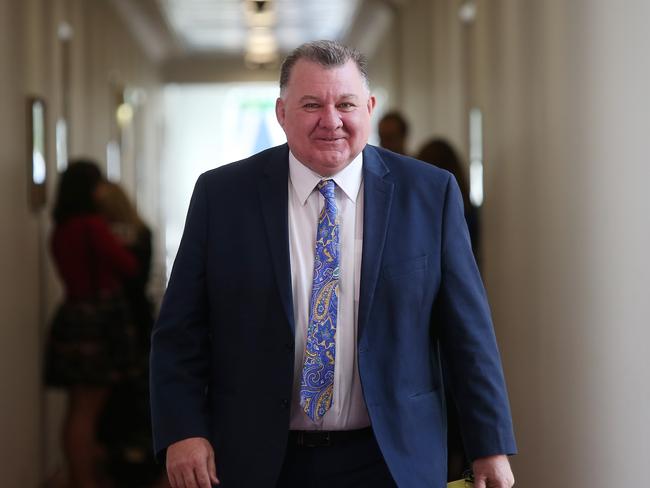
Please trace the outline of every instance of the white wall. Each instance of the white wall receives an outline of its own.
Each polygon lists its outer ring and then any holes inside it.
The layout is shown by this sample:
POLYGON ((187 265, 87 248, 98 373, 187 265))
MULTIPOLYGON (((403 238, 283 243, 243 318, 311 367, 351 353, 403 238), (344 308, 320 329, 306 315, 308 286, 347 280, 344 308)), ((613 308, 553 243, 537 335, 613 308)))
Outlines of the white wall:
POLYGON ((650 226, 642 196, 650 176, 647 163, 650 66, 642 61, 650 39, 645 23, 650 16, 650 4, 630 0, 615 5, 605 1, 559 2, 511 1, 481 2, 474 48, 481 52, 476 98, 485 110, 487 183, 485 215, 486 273, 508 374, 521 455, 514 460, 521 486, 531 487, 556 485, 601 487, 624 486, 638 480, 637 467, 647 462, 649 426, 642 418, 648 410, 650 388, 645 378, 650 365, 643 345, 650 339, 647 326, 650 307, 642 295, 650 270, 647 254, 650 226))
POLYGON ((0 431, 3 441, 0 447, 0 478, 4 486, 36 486, 40 453, 38 429, 39 409, 39 311, 37 306, 39 295, 39 218, 28 210, 27 183, 26 103, 28 68, 24 63, 27 45, 23 32, 27 25, 25 20, 29 2, 13 2, 9 0, 0 0, 0 91, 0 208, 0 225, 2 232, 0 243, 0 270, 3 284, 0 296, 0 315, 2 319, 0 330, 0 431))
POLYGON ((409 8, 396 11, 396 28, 398 53, 396 69, 399 73, 399 81, 396 85, 396 92, 393 97, 397 102, 394 108, 399 109, 409 121, 410 127, 410 134, 407 143, 407 151, 414 154, 425 140, 430 137, 433 126, 434 114, 432 109, 433 99, 432 81, 433 71, 433 60, 431 48, 433 32, 431 25, 433 2, 425 0, 414 0, 408 4, 409 8))
POLYGON ((624 0, 615 4, 606 0, 477 0, 478 14, 474 23, 464 27, 456 17, 462 0, 401 1, 399 29, 392 28, 390 44, 400 46, 403 56, 391 66, 402 75, 392 96, 402 97, 406 115, 415 123, 413 146, 427 133, 441 133, 451 138, 467 155, 466 110, 473 105, 483 109, 485 138, 484 275, 492 306, 510 392, 520 453, 513 461, 518 486, 529 488, 564 486, 605 488, 643 485, 647 477, 643 472, 649 458, 650 423, 645 419, 650 408, 650 360, 646 350, 650 339, 650 301, 646 298, 650 276, 650 222, 647 199, 650 176, 650 63, 646 62, 650 36, 650 4, 642 0, 624 0))
MULTIPOLYGON (((467 142, 467 66, 468 60, 466 30, 458 20, 456 2, 447 2, 424 0, 411 0, 404 2, 395 2, 399 6, 391 9, 392 23, 380 40, 370 58, 369 71, 372 84, 387 92, 387 107, 380 107, 382 111, 394 109, 400 111, 410 123, 410 133, 407 143, 407 151, 411 154, 417 154, 423 145, 434 136, 449 138, 465 157, 467 142)), ((388 8, 369 0, 364 8, 388 8)), ((373 31, 373 26, 361 25, 373 31)), ((362 10, 362 18, 366 12, 362 10)))

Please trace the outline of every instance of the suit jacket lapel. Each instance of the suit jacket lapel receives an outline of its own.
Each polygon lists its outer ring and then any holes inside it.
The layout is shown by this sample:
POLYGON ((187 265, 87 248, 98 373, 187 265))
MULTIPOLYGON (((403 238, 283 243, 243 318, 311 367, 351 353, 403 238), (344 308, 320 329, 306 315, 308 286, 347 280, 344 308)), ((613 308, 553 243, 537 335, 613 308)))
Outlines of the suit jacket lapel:
POLYGON ((260 203, 264 219, 269 248, 271 253, 274 271, 281 301, 288 321, 293 333, 295 333, 295 326, 293 314, 293 308, 288 230, 288 147, 284 145, 276 151, 266 164, 263 174, 259 181, 260 203))
POLYGON ((363 237, 359 311, 358 318, 358 344, 360 349, 367 348, 367 338, 364 334, 367 324, 379 275, 381 261, 386 238, 394 184, 386 178, 390 171, 372 146, 366 146, 363 153, 364 197, 363 237))

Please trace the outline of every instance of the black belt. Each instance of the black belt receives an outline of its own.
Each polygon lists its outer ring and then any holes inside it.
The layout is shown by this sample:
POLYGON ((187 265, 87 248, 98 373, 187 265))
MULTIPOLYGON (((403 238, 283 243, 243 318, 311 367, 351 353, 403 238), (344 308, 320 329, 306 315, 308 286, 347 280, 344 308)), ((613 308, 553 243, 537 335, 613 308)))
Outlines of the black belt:
POLYGON ((293 430, 289 432, 289 444, 299 447, 325 447, 339 445, 351 441, 370 438, 374 435, 371 427, 366 428, 355 430, 329 431, 299 431, 293 430))

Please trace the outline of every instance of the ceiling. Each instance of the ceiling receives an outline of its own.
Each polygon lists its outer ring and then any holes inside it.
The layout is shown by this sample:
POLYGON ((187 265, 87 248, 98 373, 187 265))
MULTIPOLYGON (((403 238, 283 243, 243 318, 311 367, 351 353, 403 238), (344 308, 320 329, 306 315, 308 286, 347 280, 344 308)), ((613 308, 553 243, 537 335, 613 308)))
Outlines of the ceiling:
POLYGON ((196 52, 206 52, 230 54, 241 54, 251 47, 251 41, 266 35, 280 53, 287 52, 303 42, 313 39, 340 39, 345 36, 355 16, 359 0, 268 0, 264 1, 240 0, 158 0, 158 4, 174 35, 185 50, 196 52))
POLYGON ((304 42, 319 39, 334 39, 355 47, 371 58, 377 46, 394 19, 397 10, 410 0, 108 0, 113 5, 145 52, 148 58, 158 65, 161 79, 168 83, 188 83, 269 80, 276 78, 278 64, 290 51, 304 42))
POLYGON ((120 14, 149 57, 161 66, 168 79, 183 78, 189 73, 190 78, 214 78, 214 59, 220 59, 221 73, 225 73, 225 63, 231 63, 233 70, 238 66, 274 68, 285 55, 303 42, 318 39, 340 40, 357 48, 370 55, 393 15, 394 10, 409 0, 109 0, 120 14))

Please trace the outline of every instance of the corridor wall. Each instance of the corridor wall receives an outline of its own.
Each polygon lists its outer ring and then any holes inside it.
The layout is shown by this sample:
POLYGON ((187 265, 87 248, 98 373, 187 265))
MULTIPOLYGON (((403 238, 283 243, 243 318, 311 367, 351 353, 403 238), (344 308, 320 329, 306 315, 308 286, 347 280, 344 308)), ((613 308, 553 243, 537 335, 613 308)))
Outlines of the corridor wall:
MULTIPOLYGON (((411 131, 407 149, 410 154, 415 154, 435 134, 448 138, 456 145, 463 155, 467 157, 467 92, 467 80, 470 75, 468 63, 466 26, 458 20, 458 2, 421 0, 411 0, 407 2, 397 2, 392 11, 392 24, 380 41, 369 63, 372 84, 386 90, 388 97, 388 109, 396 109, 403 113, 409 122, 411 131)), ((369 9, 376 8, 376 1, 368 0, 365 5, 369 9)))
POLYGON ((403 54, 397 62, 385 57, 399 74, 395 85, 407 115, 416 125, 414 145, 424 134, 437 133, 452 138, 467 156, 467 128, 469 107, 483 110, 485 197, 483 210, 483 269, 508 382, 520 452, 513 460, 518 486, 529 488, 564 486, 607 488, 643 484, 644 475, 639 473, 649 457, 650 424, 645 419, 650 408, 650 358, 646 350, 650 340, 648 286, 650 279, 650 222, 646 195, 650 174, 650 91, 650 65, 645 61, 650 40, 650 4, 641 0, 626 0, 613 4, 607 0, 545 1, 527 0, 423 1, 396 2, 401 28, 392 30, 390 45, 398 45, 403 54), (476 15, 460 21, 460 8, 476 7, 476 15))
POLYGON ((647 2, 627 0, 614 5, 604 0, 525 2, 514 0, 481 1, 473 34, 475 77, 471 98, 484 109, 486 137, 485 276, 492 300, 510 386, 521 453, 514 461, 521 487, 572 486, 605 488, 638 484, 637 467, 647 463, 650 425, 643 420, 650 406, 650 385, 646 379, 650 364, 644 345, 650 340, 650 302, 645 298, 650 269, 647 251, 650 240, 650 226, 644 194, 650 177, 647 161, 650 103, 650 65, 643 62, 650 39, 647 23, 650 7, 647 2))
POLYGON ((61 467, 59 428, 64 403, 61 394, 44 391, 41 385, 41 353, 48 320, 61 297, 59 282, 49 258, 48 239, 51 223, 49 215, 57 179, 55 125, 59 119, 66 118, 68 126, 68 155, 93 157, 105 164, 107 143, 116 137, 129 146, 122 161, 122 184, 137 201, 140 212, 155 230, 159 220, 157 168, 162 130, 158 104, 160 89, 157 66, 141 51, 110 2, 99 0, 0 0, 0 219, 3 235, 0 241, 0 311, 4 323, 0 330, 0 374, 2 414, 0 418, 0 434, 5 441, 0 448, 0 478, 3 486, 35 487, 61 467), (47 168, 47 206, 33 213, 28 206, 27 96, 41 96, 46 102, 47 168), (126 140, 115 122, 115 113, 123 89, 137 89, 134 117, 126 140), (62 25, 72 36, 66 42, 60 38, 62 25))
POLYGON ((24 60, 27 44, 23 29, 27 8, 26 3, 0 0, 0 226, 2 233, 0 240, 0 268, 1 272, 0 303, 1 324, 0 329, 0 435, 3 440, 0 450, 0 479, 4 486, 37 486, 39 458, 41 459, 39 426, 41 395, 39 371, 39 310, 37 305, 39 290, 39 231, 41 218, 29 210, 27 194, 26 90, 25 86, 28 75, 24 60))

